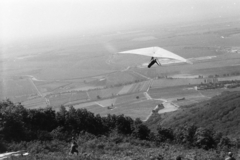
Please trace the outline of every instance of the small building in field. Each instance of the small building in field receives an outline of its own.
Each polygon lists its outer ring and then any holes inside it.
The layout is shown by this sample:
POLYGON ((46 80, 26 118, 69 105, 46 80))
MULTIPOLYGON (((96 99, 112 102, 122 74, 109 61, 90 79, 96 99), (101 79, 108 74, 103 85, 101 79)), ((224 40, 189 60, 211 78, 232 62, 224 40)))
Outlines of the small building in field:
POLYGON ((208 78, 204 79, 204 83, 218 83, 218 78, 214 77, 212 78, 208 78))

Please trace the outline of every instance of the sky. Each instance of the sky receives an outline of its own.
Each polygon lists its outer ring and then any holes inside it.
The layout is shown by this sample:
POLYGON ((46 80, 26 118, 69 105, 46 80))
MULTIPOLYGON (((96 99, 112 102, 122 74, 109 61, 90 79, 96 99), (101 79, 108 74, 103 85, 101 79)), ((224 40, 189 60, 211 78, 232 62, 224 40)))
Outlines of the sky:
POLYGON ((65 35, 77 33, 83 33, 86 31, 105 30, 109 28, 125 28, 133 26, 139 26, 147 24, 162 24, 170 22, 178 22, 203 20, 209 18, 213 18, 229 16, 240 15, 240 0, 0 0, 0 40, 3 42, 7 42, 21 39, 42 37, 46 36, 65 35))

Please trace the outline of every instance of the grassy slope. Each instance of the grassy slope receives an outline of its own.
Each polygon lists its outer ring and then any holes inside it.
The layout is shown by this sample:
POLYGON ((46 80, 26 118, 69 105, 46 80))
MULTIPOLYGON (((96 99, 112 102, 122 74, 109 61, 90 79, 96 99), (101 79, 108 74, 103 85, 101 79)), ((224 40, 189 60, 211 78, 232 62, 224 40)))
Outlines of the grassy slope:
MULTIPOLYGON (((177 156, 181 156, 183 160, 224 160, 227 154, 226 151, 220 151, 218 152, 210 150, 196 149, 197 148, 188 149, 182 146, 178 145, 171 145, 163 142, 160 146, 156 146, 152 143, 145 141, 136 140, 129 138, 131 137, 120 138, 121 142, 119 143, 114 142, 114 138, 110 139, 102 137, 96 138, 92 137, 92 139, 87 140, 87 141, 81 138, 77 139, 79 155, 68 155, 70 144, 62 141, 41 142, 39 141, 34 142, 30 142, 23 147, 27 150, 30 151, 31 155, 24 157, 14 157, 14 159, 34 159, 57 160, 150 160, 154 159, 167 160, 176 159, 177 156)), ((17 150, 22 149, 23 143, 17 145, 12 143, 11 147, 13 150, 17 150)), ((238 158, 238 151, 234 149, 230 150, 234 153, 234 157, 238 158)))
POLYGON ((240 92, 225 92, 220 95, 213 98, 207 101, 192 105, 182 107, 178 111, 171 113, 160 115, 154 115, 154 117, 151 117, 147 123, 152 129, 156 128, 156 124, 160 124, 164 126, 168 126, 175 127, 181 125, 190 124, 194 124, 198 126, 213 128, 217 131, 220 131, 227 135, 232 136, 239 136, 240 132, 240 116, 239 118, 240 110, 240 92))

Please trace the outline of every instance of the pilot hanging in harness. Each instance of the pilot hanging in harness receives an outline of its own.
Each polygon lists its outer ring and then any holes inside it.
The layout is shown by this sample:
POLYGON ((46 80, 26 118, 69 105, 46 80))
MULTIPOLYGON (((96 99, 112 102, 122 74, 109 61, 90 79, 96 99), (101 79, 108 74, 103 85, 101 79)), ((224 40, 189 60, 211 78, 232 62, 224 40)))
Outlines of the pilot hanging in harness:
POLYGON ((157 64, 160 66, 161 65, 157 60, 157 58, 151 57, 151 61, 148 66, 148 68, 149 68, 156 63, 157 64))

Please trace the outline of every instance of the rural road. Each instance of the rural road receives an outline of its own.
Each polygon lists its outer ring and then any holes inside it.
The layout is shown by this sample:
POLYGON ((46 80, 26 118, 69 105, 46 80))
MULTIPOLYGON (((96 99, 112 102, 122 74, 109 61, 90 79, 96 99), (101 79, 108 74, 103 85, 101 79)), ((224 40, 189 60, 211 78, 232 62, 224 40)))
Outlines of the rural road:
MULTIPOLYGON (((163 103, 162 103, 164 107, 164 108, 159 110, 158 113, 158 114, 167 113, 165 112, 170 112, 178 110, 179 106, 173 103, 168 101, 165 99, 154 99, 146 92, 144 92, 144 94, 148 101, 149 100, 156 100, 163 101, 163 103)), ((152 114, 152 112, 146 117, 146 119, 142 121, 147 121, 152 114)), ((158 104, 154 109, 155 111, 158 107, 158 104)))
MULTIPOLYGON (((179 106, 178 106, 175 104, 171 102, 169 102, 165 100, 166 101, 162 103, 164 107, 164 108, 159 110, 158 113, 159 114, 165 113, 168 112, 172 112, 178 110, 179 106)), ((146 119, 142 121, 146 121, 151 117, 152 113, 152 112, 146 117, 146 119)), ((158 104, 154 109, 155 111, 158 107, 158 104)), ((155 99, 158 100, 160 99, 155 99)))

